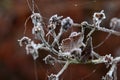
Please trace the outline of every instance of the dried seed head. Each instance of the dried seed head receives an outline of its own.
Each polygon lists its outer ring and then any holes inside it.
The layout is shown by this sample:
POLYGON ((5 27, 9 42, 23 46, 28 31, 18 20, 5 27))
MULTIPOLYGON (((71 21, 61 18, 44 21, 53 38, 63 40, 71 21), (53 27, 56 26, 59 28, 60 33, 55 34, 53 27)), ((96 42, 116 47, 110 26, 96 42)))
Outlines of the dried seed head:
POLYGON ((113 28, 117 27, 115 28, 119 29, 120 27, 120 19, 118 18, 112 18, 110 23, 110 27, 113 28))
POLYGON ((60 19, 64 16, 59 16, 57 14, 53 15, 51 18, 50 16, 49 23, 49 24, 53 24, 57 25, 58 22, 59 24, 60 19))
POLYGON ((36 44, 32 41, 31 43, 26 45, 26 48, 27 54, 31 54, 32 55, 34 60, 35 60, 39 57, 38 52, 38 50, 41 46, 38 44, 36 44))
POLYGON ((106 54, 104 59, 107 65, 111 65, 113 60, 113 56, 112 58, 111 54, 107 55, 106 54))
POLYGON ((42 21, 42 15, 41 17, 40 13, 35 13, 31 15, 32 23, 35 25, 33 26, 37 26, 37 23, 41 23, 42 21))
POLYGON ((39 38, 39 34, 41 34, 44 38, 45 33, 44 32, 43 25, 42 27, 41 23, 37 23, 37 26, 34 26, 32 29, 32 34, 34 34, 36 38, 40 39, 39 38))
POLYGON ((50 64, 54 65, 55 61, 56 63, 56 58, 51 56, 52 55, 50 55, 46 56, 43 60, 44 60, 46 64, 50 64))
POLYGON ((102 12, 95 12, 93 16, 93 18, 97 21, 105 19, 106 17, 104 13, 104 10, 100 11, 102 12))
POLYGON ((73 49, 70 53, 72 58, 75 59, 79 60, 81 57, 81 52, 82 52, 80 48, 75 48, 77 49, 73 49))
POLYGON ((52 24, 48 25, 49 32, 51 30, 53 30, 57 27, 56 26, 55 24, 52 24))
POLYGON ((72 26, 73 22, 73 21, 70 17, 66 17, 68 18, 64 18, 61 22, 61 25, 64 30, 66 30, 72 26))
POLYGON ((102 80, 117 80, 117 73, 116 75, 117 71, 116 73, 117 69, 117 65, 116 64, 112 64, 110 69, 105 76, 102 77, 102 80))
POLYGON ((52 75, 48 76, 48 80, 59 80, 59 78, 54 74, 50 74, 52 75))
POLYGON ((105 13, 104 15, 104 10, 100 11, 102 12, 95 12, 93 16, 93 22, 95 26, 96 27, 100 27, 100 22, 101 24, 102 20, 106 18, 105 13))
POLYGON ((19 40, 18 41, 20 46, 23 46, 23 44, 27 45, 28 44, 31 42, 31 39, 25 36, 23 37, 19 40))
POLYGON ((36 34, 40 32, 41 28, 40 30, 40 27, 33 27, 32 32, 32 34, 36 34))

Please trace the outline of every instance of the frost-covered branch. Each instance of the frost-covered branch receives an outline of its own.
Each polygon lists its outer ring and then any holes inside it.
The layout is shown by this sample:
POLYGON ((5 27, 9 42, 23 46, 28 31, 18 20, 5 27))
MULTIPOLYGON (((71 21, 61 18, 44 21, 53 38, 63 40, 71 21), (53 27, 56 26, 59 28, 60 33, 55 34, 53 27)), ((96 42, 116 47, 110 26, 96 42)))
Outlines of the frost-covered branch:
MULTIPOLYGON (((53 66, 57 63, 60 63, 65 64, 61 70, 56 74, 52 74, 49 76, 48 77, 49 80, 59 80, 60 75, 65 71, 70 64, 98 64, 102 63, 106 64, 107 69, 109 66, 110 68, 110 69, 106 75, 101 79, 108 80, 117 80, 116 76, 117 64, 119 61, 120 63, 120 57, 115 57, 114 59, 111 55, 111 54, 103 56, 100 56, 100 54, 94 51, 94 48, 92 40, 92 36, 91 36, 94 32, 98 30, 100 31, 109 33, 115 35, 120 36, 120 32, 116 31, 112 29, 108 29, 104 27, 101 27, 101 23, 106 17, 104 13, 104 10, 99 11, 101 12, 95 12, 93 15, 93 20, 92 18, 93 23, 91 24, 90 24, 86 21, 81 22, 83 23, 74 23, 74 21, 69 17, 64 18, 63 16, 59 16, 56 14, 51 17, 50 18, 47 25, 48 30, 47 33, 46 33, 44 29, 46 28, 42 19, 42 17, 40 13, 35 13, 34 11, 31 15, 31 19, 33 24, 32 33, 35 37, 35 39, 41 40, 40 41, 40 43, 36 43, 31 39, 29 37, 25 36, 18 40, 20 46, 25 46, 25 48, 27 52, 27 54, 31 54, 32 55, 34 60, 35 60, 39 57, 39 53, 41 53, 37 50, 42 49, 46 50, 52 53, 49 54, 42 60, 44 60, 46 64, 52 64, 53 66), (77 27, 81 28, 81 31, 77 32, 75 31, 70 33, 68 38, 62 39, 61 40, 61 36, 63 36, 63 33, 67 32, 70 28, 71 27, 77 27), (54 40, 51 41, 51 43, 45 39, 49 37, 52 37, 54 40), (85 33, 85 31, 87 28, 91 29, 89 33, 85 33), (60 29, 58 33, 56 33, 56 29, 59 25, 60 29), (53 56, 49 55, 52 54, 53 56), (88 35, 85 35, 86 34, 88 35)), ((111 22, 110 27, 114 27, 119 24, 120 24, 120 20, 116 18, 115 18, 111 20, 111 22)))

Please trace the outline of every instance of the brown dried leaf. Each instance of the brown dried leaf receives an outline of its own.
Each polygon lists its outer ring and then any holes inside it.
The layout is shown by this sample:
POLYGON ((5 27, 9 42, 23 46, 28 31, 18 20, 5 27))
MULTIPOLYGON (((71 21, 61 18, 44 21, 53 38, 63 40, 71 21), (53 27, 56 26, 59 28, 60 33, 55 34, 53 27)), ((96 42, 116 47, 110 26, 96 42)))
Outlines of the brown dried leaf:
POLYGON ((93 58, 92 51, 93 51, 92 38, 93 37, 89 37, 86 43, 86 47, 83 49, 82 54, 82 59, 81 57, 82 61, 87 61, 89 59, 93 58))
POLYGON ((61 45, 61 50, 64 52, 68 52, 75 48, 78 48, 82 46, 83 36, 83 34, 82 33, 72 32, 70 36, 68 37, 70 38, 63 39, 61 45))

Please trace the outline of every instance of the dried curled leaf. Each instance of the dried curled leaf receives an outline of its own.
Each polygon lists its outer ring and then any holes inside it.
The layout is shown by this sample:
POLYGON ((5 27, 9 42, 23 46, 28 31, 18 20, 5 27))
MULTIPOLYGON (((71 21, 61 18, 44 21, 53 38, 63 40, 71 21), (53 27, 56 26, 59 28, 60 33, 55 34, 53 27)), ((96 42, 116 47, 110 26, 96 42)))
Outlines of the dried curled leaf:
POLYGON ((68 37, 70 38, 63 39, 61 45, 61 51, 66 52, 70 52, 72 49, 81 47, 82 46, 83 38, 84 38, 82 33, 72 32, 70 36, 68 37))
POLYGON ((87 61, 89 59, 93 58, 93 53, 92 55, 93 48, 92 41, 92 37, 89 37, 86 43, 86 47, 84 48, 82 52, 82 56, 81 60, 83 61, 87 61))

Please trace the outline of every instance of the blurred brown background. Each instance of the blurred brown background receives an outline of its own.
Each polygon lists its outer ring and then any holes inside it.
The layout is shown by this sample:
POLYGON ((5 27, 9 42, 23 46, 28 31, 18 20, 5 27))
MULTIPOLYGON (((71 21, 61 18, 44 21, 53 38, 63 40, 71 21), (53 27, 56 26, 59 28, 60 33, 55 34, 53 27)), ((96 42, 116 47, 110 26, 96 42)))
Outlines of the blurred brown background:
MULTIPOLYGON (((31 55, 29 55, 29 56, 24 53, 26 53, 24 48, 19 47, 17 40, 23 36, 24 27, 25 19, 31 15, 31 11, 28 7, 26 0, 0 0, 0 80, 35 80, 34 70, 34 62, 31 55)), ((39 9, 44 18, 44 20, 47 24, 49 17, 55 14, 62 15, 65 17, 70 16, 74 21, 79 23, 85 20, 89 22, 90 24, 92 21, 92 16, 94 12, 98 11, 105 10, 105 12, 107 19, 102 22, 102 26, 107 27, 105 28, 110 28, 109 25, 110 20, 112 17, 116 17, 120 18, 120 1, 118 0, 35 0, 36 4, 38 5, 38 9, 39 9)), ((80 64, 71 64, 68 69, 61 75, 60 80, 100 80, 102 76, 104 76, 108 69, 106 69, 105 65, 101 64, 97 65, 93 65, 87 64, 88 65, 80 64)), ((42 51, 41 49, 39 59, 36 60, 37 66, 38 80, 47 80, 47 76, 51 74, 52 73, 57 73, 63 65, 59 65, 54 67, 49 65, 46 65, 43 60, 41 59, 45 57, 48 52, 42 51)), ((94 50, 102 55, 108 54, 112 54, 115 58, 115 56, 120 56, 120 37, 119 37, 112 35, 103 45, 96 49, 94 50)), ((107 35, 107 33, 101 32, 95 32, 93 35, 93 45, 96 45, 102 41, 107 35)), ((31 36, 32 38, 31 31, 32 25, 30 19, 27 24, 27 30, 26 35, 31 36)), ((118 80, 120 80, 120 66, 118 63, 118 80)), ((120 31, 120 27, 115 30, 120 31)), ((38 12, 37 8, 35 12, 38 12)))

